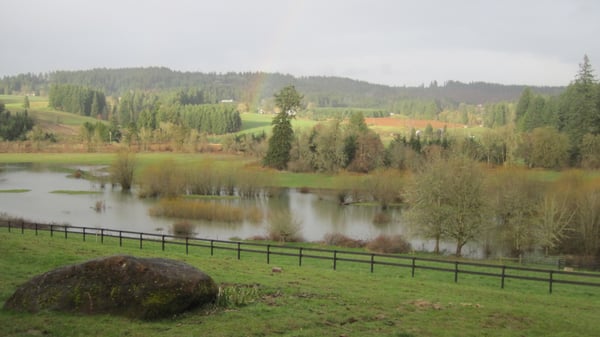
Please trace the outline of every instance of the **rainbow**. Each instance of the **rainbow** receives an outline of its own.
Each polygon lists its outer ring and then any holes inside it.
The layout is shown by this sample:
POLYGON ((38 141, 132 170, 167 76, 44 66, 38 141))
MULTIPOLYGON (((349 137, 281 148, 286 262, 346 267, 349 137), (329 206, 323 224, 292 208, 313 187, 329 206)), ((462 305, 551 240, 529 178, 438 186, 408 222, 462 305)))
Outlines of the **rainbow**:
POLYGON ((251 100, 250 109, 260 107, 260 101, 263 96, 267 80, 267 73, 272 72, 281 72, 276 61, 284 58, 281 47, 285 45, 285 40, 290 38, 293 34, 291 34, 292 30, 302 26, 301 18, 303 13, 306 13, 305 9, 306 3, 302 1, 281 2, 281 4, 287 7, 282 11, 281 19, 282 25, 275 27, 273 37, 265 50, 259 67, 260 69, 257 74, 253 76, 250 84, 251 100))

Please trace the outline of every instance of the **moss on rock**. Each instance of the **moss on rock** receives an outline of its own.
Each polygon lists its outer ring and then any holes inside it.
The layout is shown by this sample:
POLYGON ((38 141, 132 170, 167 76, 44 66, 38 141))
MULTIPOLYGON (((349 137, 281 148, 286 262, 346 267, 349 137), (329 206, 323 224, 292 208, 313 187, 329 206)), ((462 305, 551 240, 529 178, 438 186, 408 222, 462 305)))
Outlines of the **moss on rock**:
POLYGON ((5 304, 4 308, 20 311, 36 312, 40 310, 53 310, 94 314, 98 313, 123 315, 131 318, 152 319, 167 317, 205 304, 214 302, 218 294, 218 288, 212 278, 194 267, 179 261, 156 258, 139 258, 119 255, 56 269, 35 277, 18 288, 5 304))

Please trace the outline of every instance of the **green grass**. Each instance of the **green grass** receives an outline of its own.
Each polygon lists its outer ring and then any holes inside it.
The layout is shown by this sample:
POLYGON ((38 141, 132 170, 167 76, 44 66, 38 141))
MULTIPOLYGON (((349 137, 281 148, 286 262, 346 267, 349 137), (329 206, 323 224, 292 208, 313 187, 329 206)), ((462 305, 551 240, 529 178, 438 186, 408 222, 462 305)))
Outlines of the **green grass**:
POLYGON ((269 132, 273 126, 271 124, 273 116, 272 115, 268 115, 253 113, 246 113, 242 114, 241 113, 242 125, 241 129, 239 133, 261 133, 262 131, 269 132))
MULTIPOLYGON (((85 122, 96 123, 98 120, 92 117, 77 115, 77 114, 61 111, 48 107, 48 96, 29 96, 30 106, 28 113, 39 123, 54 125, 63 125, 73 127, 81 125, 85 122)), ((24 96, 18 95, 0 95, 0 102, 4 102, 8 110, 15 112, 24 110, 23 106, 24 96)))
POLYGON ((458 284, 453 283, 451 274, 420 270, 414 279, 406 269, 379 266, 372 275, 366 266, 340 262, 336 271, 332 270, 329 261, 307 260, 299 268, 295 257, 271 256, 271 265, 266 265, 264 255, 243 253, 239 262, 232 251, 216 250, 212 258, 208 248, 191 247, 187 256, 183 246, 167 245, 165 252, 161 251, 160 243, 145 243, 140 251, 138 241, 126 241, 119 247, 118 239, 106 238, 103 245, 97 237, 88 234, 86 243, 78 235, 50 237, 47 231, 35 236, 33 231, 7 233, 6 228, 0 228, 0 303, 4 302, 17 287, 31 277, 57 267, 103 256, 118 254, 165 257, 187 262, 208 273, 220 284, 234 284, 255 287, 257 299, 244 306, 225 309, 200 310, 156 322, 145 322, 103 315, 86 316, 52 312, 18 313, 0 310, 0 335, 7 337, 37 335, 66 336, 334 336, 597 336, 597 314, 600 310, 600 295, 597 288, 557 286, 553 295, 548 295, 546 285, 509 279, 506 289, 499 289, 496 280, 475 276, 461 278, 458 284), (271 266, 283 267, 283 273, 271 273, 271 266))
MULTIPOLYGON (((241 114, 242 124, 241 130, 237 133, 253 133, 258 134, 263 132, 270 134, 272 130, 272 122, 274 115, 268 114, 245 113, 241 114)), ((298 129, 311 128, 319 122, 304 118, 296 118, 291 121, 293 129, 298 129)))

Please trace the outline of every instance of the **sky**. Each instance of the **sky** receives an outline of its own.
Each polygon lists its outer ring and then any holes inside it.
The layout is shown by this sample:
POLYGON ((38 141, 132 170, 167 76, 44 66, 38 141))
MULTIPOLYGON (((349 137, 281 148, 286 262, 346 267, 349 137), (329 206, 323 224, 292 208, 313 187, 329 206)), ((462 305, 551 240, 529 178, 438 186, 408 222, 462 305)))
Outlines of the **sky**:
POLYGON ((277 72, 299 76, 336 76, 394 86, 429 85, 433 80, 441 84, 451 80, 466 82, 479 81, 506 84, 566 86, 574 79, 585 54, 589 56, 593 69, 600 69, 600 0, 557 0, 549 1, 527 0, 409 0, 215 0, 211 1, 175 0, 95 0, 2 0, 0 15, 0 76, 28 73, 45 73, 58 70, 162 66, 175 70, 224 73, 253 71, 277 72))

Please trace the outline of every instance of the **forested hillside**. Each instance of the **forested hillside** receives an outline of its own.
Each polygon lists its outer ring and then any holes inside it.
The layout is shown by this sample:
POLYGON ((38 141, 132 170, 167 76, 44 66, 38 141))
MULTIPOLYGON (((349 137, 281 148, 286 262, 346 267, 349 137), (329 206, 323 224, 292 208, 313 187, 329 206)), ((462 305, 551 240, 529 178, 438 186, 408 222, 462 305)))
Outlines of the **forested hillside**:
MULTIPOLYGON (((217 103, 223 100, 231 100, 256 105, 262 100, 271 98, 281 88, 287 85, 293 85, 304 94, 305 100, 319 107, 348 107, 386 109, 392 111, 403 102, 408 100, 425 102, 434 104, 439 110, 456 108, 460 103, 475 105, 505 101, 516 101, 525 87, 520 85, 503 85, 479 82, 475 83, 464 83, 452 81, 442 84, 435 82, 417 87, 393 87, 368 83, 345 78, 316 76, 300 77, 276 73, 251 72, 239 73, 223 73, 181 72, 162 67, 148 68, 97 69, 77 71, 58 71, 45 74, 25 74, 1 78, 0 83, 0 94, 28 93, 47 94, 53 84, 69 84, 93 88, 101 91, 108 96, 118 96, 132 90, 145 91, 170 91, 185 88, 196 88, 202 90, 204 97, 204 103, 217 103)), ((556 95, 563 91, 564 87, 531 87, 532 91, 546 95, 556 95)))

